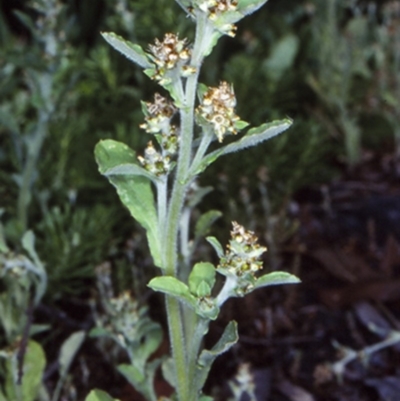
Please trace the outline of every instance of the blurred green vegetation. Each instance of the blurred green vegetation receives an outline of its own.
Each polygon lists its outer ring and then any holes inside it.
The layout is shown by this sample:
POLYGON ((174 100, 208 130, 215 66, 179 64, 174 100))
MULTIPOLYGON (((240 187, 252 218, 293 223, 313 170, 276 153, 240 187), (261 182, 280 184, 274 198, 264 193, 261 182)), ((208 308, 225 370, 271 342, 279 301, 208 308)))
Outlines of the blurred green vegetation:
MULTIPOLYGON (((43 0, 39 2, 2 2, 0 17, 0 194, 5 234, 8 244, 18 250, 20 239, 26 229, 32 229, 38 237, 38 251, 49 271, 48 296, 57 298, 66 293, 82 293, 95 265, 106 258, 113 246, 138 228, 127 222, 116 197, 98 173, 93 158, 93 147, 100 138, 115 138, 140 151, 149 138, 137 128, 142 120, 139 100, 148 100, 159 88, 128 61, 115 52, 101 40, 100 31, 113 31, 145 47, 168 30, 190 35, 191 22, 172 0, 99 0, 95 2, 88 0, 66 2, 43 0)), ((337 174, 341 165, 353 170, 360 161, 363 149, 368 148, 399 153, 399 30, 398 2, 369 2, 338 0, 270 1, 259 11, 239 24, 236 40, 224 37, 206 61, 201 79, 210 86, 222 79, 233 82, 238 101, 238 114, 253 125, 289 115, 295 123, 289 132, 244 155, 233 156, 228 164, 222 159, 205 174, 204 181, 220 188, 221 176, 225 180, 223 200, 212 201, 223 210, 240 189, 242 177, 247 177, 250 192, 257 198, 260 168, 265 168, 272 210, 280 210, 285 201, 299 188, 325 182, 337 174)))
MULTIPOLYGON (((13 282, 5 269, 6 264, 22 259, 27 266, 34 266, 21 241, 28 229, 36 237, 35 248, 47 274, 45 302, 54 303, 72 296, 88 297, 94 288, 95 268, 107 260, 112 261, 115 286, 120 291, 133 287, 141 296, 149 278, 141 267, 151 267, 143 234, 121 206, 117 196, 98 172, 92 151, 99 139, 111 138, 124 142, 140 153, 149 139, 139 126, 143 119, 139 101, 149 100, 160 88, 102 40, 100 31, 112 31, 144 47, 169 31, 178 32, 181 37, 192 35, 191 22, 173 0, 62 0, 5 1, 0 3, 0 266, 0 302, 12 302, 14 310, 31 310, 33 295, 35 276, 22 275, 22 282, 13 282), (7 295, 16 285, 18 289, 8 301, 7 295)), ((272 229, 278 243, 292 233, 296 227, 285 219, 287 201, 300 188, 327 182, 344 170, 354 171, 362 161, 363 151, 386 152, 400 159, 400 1, 312 0, 270 0, 262 9, 240 22, 235 40, 224 36, 205 63, 200 81, 213 86, 221 79, 234 83, 240 117, 254 125, 288 116, 295 122, 288 132, 248 152, 218 161, 204 174, 201 184, 215 187, 216 196, 206 197, 205 208, 222 210, 225 216, 219 223, 228 234, 231 219, 242 220, 250 229, 272 229), (280 222, 268 224, 271 215, 279 216, 280 222)), ((2 347, 22 334, 27 324, 27 316, 11 316, 1 327, 2 347)), ((274 266, 274 247, 269 243, 274 266)))

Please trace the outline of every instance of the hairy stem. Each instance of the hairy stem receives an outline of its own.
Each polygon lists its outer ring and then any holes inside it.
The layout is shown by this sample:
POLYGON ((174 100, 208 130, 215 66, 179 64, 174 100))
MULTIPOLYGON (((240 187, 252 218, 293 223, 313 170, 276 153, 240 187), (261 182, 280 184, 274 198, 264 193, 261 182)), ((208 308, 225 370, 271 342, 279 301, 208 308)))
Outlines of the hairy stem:
MULTIPOLYGON (((178 246, 179 223, 186 191, 191 179, 188 175, 192 154, 192 148, 194 129, 194 110, 199 71, 204 52, 204 31, 207 26, 206 15, 198 19, 196 27, 196 37, 191 62, 192 66, 196 68, 196 72, 187 79, 185 87, 184 102, 180 112, 181 120, 181 138, 177 169, 168 210, 164 250, 165 274, 178 277, 178 246)), ((188 375, 186 342, 184 330, 184 315, 181 311, 180 304, 176 299, 167 296, 166 300, 169 331, 173 357, 175 365, 176 383, 176 389, 179 401, 189 401, 197 399, 197 393, 192 391, 192 384, 188 375)))

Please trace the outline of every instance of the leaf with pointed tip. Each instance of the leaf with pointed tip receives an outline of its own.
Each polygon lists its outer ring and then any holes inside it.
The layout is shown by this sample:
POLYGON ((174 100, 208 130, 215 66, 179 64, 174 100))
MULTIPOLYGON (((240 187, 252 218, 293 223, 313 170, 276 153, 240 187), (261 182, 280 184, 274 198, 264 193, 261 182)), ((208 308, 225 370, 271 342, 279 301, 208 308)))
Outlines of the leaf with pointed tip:
POLYGON ((104 171, 103 175, 108 177, 109 176, 118 175, 135 176, 143 176, 147 178, 156 183, 159 179, 157 176, 151 173, 137 164, 128 163, 124 163, 104 171))
POLYGON ((206 239, 213 247, 216 252, 218 257, 221 258, 225 255, 224 254, 223 248, 218 239, 212 236, 208 236, 210 237, 206 237, 206 239))
POLYGON ((213 362, 218 356, 227 351, 238 341, 237 323, 235 321, 231 321, 226 327, 221 337, 211 350, 203 350, 200 355, 198 359, 197 365, 196 380, 197 389, 201 390, 207 378, 208 374, 213 362))
POLYGON ((163 276, 159 277, 155 277, 148 283, 148 287, 152 288, 155 291, 161 292, 168 295, 173 297, 186 304, 195 310, 196 306, 196 298, 191 294, 187 285, 180 281, 176 278, 171 276, 163 276))
POLYGON ((121 53, 126 57, 143 68, 148 69, 152 67, 153 65, 148 59, 147 55, 139 45, 130 42, 112 32, 102 32, 101 34, 106 41, 115 49, 121 53))
POLYGON ((165 380, 174 388, 176 388, 176 381, 175 366, 174 361, 171 357, 167 357, 162 363, 162 373, 165 380))
MULTIPOLYGON (((161 261, 159 229, 153 194, 150 180, 143 176, 137 175, 133 176, 119 175, 109 175, 107 178, 116 189, 119 196, 122 202, 128 209, 133 217, 145 228, 152 257, 156 266, 162 267, 161 261)), ((136 153, 126 145, 120 142, 112 140, 102 140, 95 146, 95 157, 101 174, 102 174, 122 164, 136 164, 136 153)))
POLYGON ((192 3, 190 0, 175 0, 178 4, 184 11, 189 12, 189 8, 191 7, 192 3))
POLYGON ((266 141, 288 129, 292 125, 292 120, 288 119, 277 121, 264 124, 258 127, 250 129, 242 138, 234 142, 212 152, 205 156, 192 175, 196 175, 200 173, 221 156, 227 154, 235 152, 257 145, 262 142, 266 141))
POLYGON ((218 218, 222 216, 221 212, 217 210, 211 210, 200 216, 200 217, 197 221, 195 227, 195 238, 196 240, 203 236, 207 234, 211 226, 218 218))
POLYGON ((246 16, 254 12, 263 6, 268 0, 238 0, 238 5, 237 10, 245 16, 246 16))
POLYGON ((29 340, 24 353, 22 371, 23 373, 22 378, 19 378, 18 369, 16 369, 15 365, 17 358, 18 349, 14 350, 14 354, 10 354, 10 356, 4 360, 4 366, 2 370, 3 376, 2 374, 3 387, 7 400, 12 401, 16 400, 33 401, 37 399, 39 389, 42 382, 44 369, 46 364, 45 354, 41 345, 35 341, 29 340))
POLYGON ((85 399, 85 401, 119 401, 119 400, 112 398, 109 394, 102 390, 96 389, 95 389, 91 391, 85 399))
POLYGON ((72 362, 75 356, 82 344, 84 340, 86 335, 85 331, 78 331, 69 336, 64 342, 61 347, 60 354, 58 359, 59 363, 59 369, 60 377, 64 380, 66 377, 72 362))
POLYGON ((262 276, 256 279, 256 281, 254 285, 254 289, 269 286, 275 285, 292 284, 296 284, 301 282, 301 280, 295 276, 289 273, 280 271, 276 271, 262 276))
POLYGON ((194 265, 189 277, 188 281, 189 287, 191 293, 198 297, 203 297, 210 296, 213 287, 215 283, 216 271, 215 266, 208 262, 199 262, 194 265))

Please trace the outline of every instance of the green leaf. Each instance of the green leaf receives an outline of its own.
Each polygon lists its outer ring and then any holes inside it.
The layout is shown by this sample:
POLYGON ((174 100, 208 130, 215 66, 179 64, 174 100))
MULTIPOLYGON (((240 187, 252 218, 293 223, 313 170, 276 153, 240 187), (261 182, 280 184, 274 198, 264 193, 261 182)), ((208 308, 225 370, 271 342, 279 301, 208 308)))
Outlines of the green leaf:
POLYGON ((285 272, 278 271, 276 272, 272 272, 257 278, 254 289, 269 286, 275 285, 290 284, 296 284, 301 282, 299 278, 289 273, 285 272))
POLYGON ((292 124, 292 120, 288 119, 276 121, 269 123, 264 124, 258 127, 250 129, 241 139, 237 141, 225 146, 222 150, 222 155, 228 154, 234 152, 250 147, 254 146, 260 143, 270 139, 288 129, 292 124))
POLYGON ((139 389, 145 381, 145 376, 143 371, 139 370, 136 366, 132 365, 124 364, 122 364, 118 366, 118 370, 128 381, 131 384, 135 387, 139 389))
POLYGON ((108 32, 100 33, 106 41, 115 49, 121 53, 126 57, 143 68, 151 68, 153 65, 148 59, 147 55, 139 45, 130 42, 119 36, 114 33, 108 32))
POLYGON ((98 389, 95 389, 91 391, 85 399, 85 401, 120 401, 117 399, 112 398, 109 394, 103 391, 98 389))
POLYGON ((195 238, 197 239, 204 236, 208 233, 209 229, 214 222, 220 217, 223 216, 221 212, 217 210, 211 210, 201 215, 201 216, 197 221, 195 227, 195 238))
POLYGON ((197 169, 189 175, 193 176, 202 172, 211 164, 219 158, 220 156, 234 152, 257 145, 281 133, 290 127, 293 122, 289 118, 284 120, 276 121, 264 124, 258 127, 250 129, 242 138, 232 143, 222 147, 206 155, 196 168, 197 169))
POLYGON ((104 171, 103 175, 107 176, 107 177, 115 175, 136 176, 143 176, 149 179, 154 182, 159 181, 158 177, 148 171, 137 164, 125 163, 114 167, 104 171))
POLYGON ((176 298, 194 309, 196 308, 196 299, 190 292, 188 286, 174 277, 170 276, 163 276, 154 278, 149 282, 148 286, 155 291, 161 292, 176 298))
POLYGON ((172 386, 170 387, 176 388, 176 384, 175 365, 173 360, 172 357, 167 357, 162 363, 162 372, 164 379, 172 386))
MULTIPOLYGON (((160 240, 157 215, 154 200, 154 196, 149 179, 143 176, 117 176, 113 175, 107 177, 111 184, 115 187, 122 202, 128 209, 133 217, 145 228, 150 249, 155 265, 162 268, 161 262, 160 240)), ((113 140, 102 140, 96 146, 95 151, 95 155, 99 168, 100 174, 105 174, 107 171, 123 164, 136 164, 136 156, 134 151, 124 144, 113 140)))
POLYGON ((206 239, 213 247, 216 252, 218 257, 221 258, 225 255, 224 254, 223 248, 218 239, 212 236, 208 236, 210 237, 206 237, 206 239))
POLYGON ((210 296, 212 288, 213 288, 215 283, 216 271, 215 267, 211 263, 205 262, 200 262, 195 264, 189 276, 188 282, 190 291, 193 294, 198 297, 203 297, 210 296))
POLYGON ((263 65, 266 70, 268 76, 275 81, 279 80, 288 69, 292 66, 298 51, 299 46, 299 42, 298 37, 292 34, 288 34, 275 43, 272 49, 271 55, 269 57, 264 63, 263 65))
POLYGON ((82 344, 84 340, 86 335, 84 331, 78 331, 69 336, 64 342, 61 347, 59 358, 59 371, 61 377, 65 377, 69 370, 71 364, 75 356, 82 344))
POLYGON ((5 393, 7 400, 16 400, 20 399, 24 401, 33 401, 36 399, 42 380, 44 370, 46 363, 45 355, 43 349, 40 344, 34 341, 30 340, 27 347, 23 362, 23 370, 22 383, 18 385, 18 372, 16 368, 17 350, 6 362, 5 387, 5 393), (18 392, 22 397, 17 397, 18 392))
POLYGON ((1 109, 0 110, 0 124, 2 125, 8 130, 15 134, 20 135, 20 129, 17 121, 13 115, 9 112, 5 110, 1 109))
POLYGON ((29 231, 25 232, 21 240, 24 250, 28 252, 29 255, 33 260, 37 268, 44 270, 43 266, 40 261, 35 249, 35 238, 34 234, 31 230, 27 230, 29 231))
POLYGON ((201 390, 208 376, 209 371, 214 361, 218 356, 227 351, 238 341, 237 324, 235 321, 231 321, 226 327, 220 339, 214 346, 211 350, 203 350, 198 358, 197 369, 196 381, 197 389, 201 390))
POLYGON ((118 370, 137 390, 143 394, 146 400, 154 400, 157 398, 154 391, 154 380, 155 374, 161 363, 161 359, 156 359, 147 364, 145 368, 141 369, 135 366, 134 362, 130 365, 124 364, 118 366, 118 370))
POLYGON ((254 12, 263 6, 268 0, 238 0, 238 11, 244 15, 248 15, 254 12))
POLYGON ((31 16, 25 13, 18 10, 14 10, 13 12, 17 17, 34 36, 38 37, 39 33, 34 21, 31 16))

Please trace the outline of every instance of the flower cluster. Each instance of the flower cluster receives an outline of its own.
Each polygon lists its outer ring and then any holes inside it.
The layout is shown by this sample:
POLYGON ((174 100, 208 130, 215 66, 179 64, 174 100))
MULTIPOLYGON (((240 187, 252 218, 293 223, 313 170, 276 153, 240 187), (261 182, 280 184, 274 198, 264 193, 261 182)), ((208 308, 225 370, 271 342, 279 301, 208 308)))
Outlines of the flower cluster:
POLYGON ((240 120, 235 113, 236 100, 233 89, 228 83, 223 81, 217 88, 209 88, 204 95, 200 105, 196 110, 196 113, 202 118, 212 125, 216 135, 217 135, 219 142, 222 142, 224 135, 228 132, 235 134, 237 133, 237 129, 234 124, 240 120))
POLYGON ((171 78, 167 76, 169 71, 173 70, 177 67, 181 67, 181 73, 188 75, 194 72, 192 67, 185 65, 189 60, 191 55, 191 52, 188 46, 186 39, 180 40, 177 35, 170 33, 166 33, 162 42, 156 39, 154 45, 149 45, 150 55, 151 58, 156 65, 156 68, 151 77, 162 85, 170 82, 171 78))
POLYGON ((145 122, 139 126, 148 133, 154 134, 161 148, 161 153, 156 151, 151 140, 148 144, 144 157, 139 156, 138 158, 141 164, 150 172, 158 176, 166 174, 172 169, 171 158, 177 154, 179 142, 176 126, 170 123, 177 110, 174 105, 160 94, 156 93, 154 97, 154 103, 143 103, 143 109, 145 116, 145 122))
POLYGON ((147 102, 144 104, 145 108, 145 123, 141 124, 140 128, 144 129, 147 133, 155 134, 156 133, 161 133, 169 135, 175 128, 171 124, 171 120, 173 116, 177 110, 175 106, 169 101, 158 93, 154 94, 154 103, 147 102))
MULTIPOLYGON (((201 11, 205 12, 210 20, 213 21, 217 20, 223 13, 237 11, 238 1, 236 0, 197 0, 197 6, 201 11)), ((229 36, 234 37, 236 32, 236 26, 232 24, 224 24, 220 29, 229 36)))
POLYGON ((226 255, 220 259, 220 263, 217 269, 220 273, 226 276, 235 278, 235 290, 238 295, 243 295, 253 289, 253 285, 256 279, 254 274, 262 268, 262 261, 259 260, 260 257, 267 249, 258 244, 258 239, 252 231, 246 231, 244 227, 233 221, 233 229, 231 232, 231 239, 227 247, 226 255))
POLYGON ((146 170, 155 175, 159 176, 167 174, 171 171, 173 166, 169 156, 164 156, 155 149, 151 140, 147 145, 145 152, 144 157, 138 156, 139 161, 146 170))

